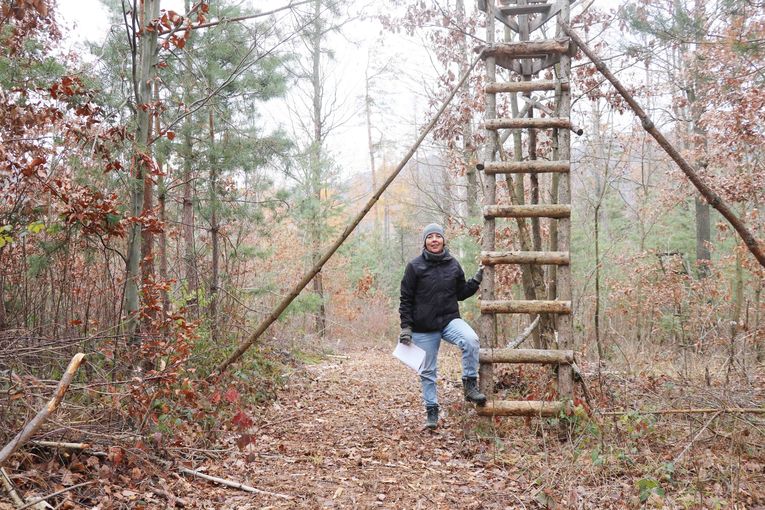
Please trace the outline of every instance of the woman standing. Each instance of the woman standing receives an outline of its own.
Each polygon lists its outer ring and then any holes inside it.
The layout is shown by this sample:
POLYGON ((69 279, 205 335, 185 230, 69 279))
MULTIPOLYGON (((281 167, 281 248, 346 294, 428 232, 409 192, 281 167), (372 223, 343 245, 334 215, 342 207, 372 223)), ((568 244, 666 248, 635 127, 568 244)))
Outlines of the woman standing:
POLYGON ((465 400, 483 406, 487 397, 478 391, 477 378, 479 343, 477 333, 460 317, 458 301, 469 298, 477 292, 483 275, 483 268, 479 269, 474 277, 466 282, 463 270, 457 260, 452 257, 446 247, 444 228, 437 224, 428 224, 422 232, 423 253, 407 264, 401 283, 400 308, 401 331, 399 341, 404 344, 413 343, 426 351, 426 355, 420 374, 423 398, 426 407, 427 417, 426 427, 433 430, 437 426, 439 409, 436 390, 438 350, 442 339, 460 348, 462 352, 462 378, 465 400))

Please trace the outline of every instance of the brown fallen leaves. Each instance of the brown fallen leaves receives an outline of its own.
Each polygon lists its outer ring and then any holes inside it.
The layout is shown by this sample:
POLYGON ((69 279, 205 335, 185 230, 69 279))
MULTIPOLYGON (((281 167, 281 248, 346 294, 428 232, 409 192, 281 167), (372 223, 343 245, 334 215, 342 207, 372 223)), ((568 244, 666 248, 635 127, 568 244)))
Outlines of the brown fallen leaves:
MULTIPOLYGON (((482 420, 462 401, 458 352, 447 347, 442 353, 439 390, 443 419, 435 433, 423 429, 424 413, 416 375, 395 361, 386 348, 357 350, 296 372, 274 402, 246 410, 255 422, 246 430, 235 430, 229 423, 219 431, 221 442, 206 449, 168 449, 163 460, 144 452, 113 447, 100 458, 84 454, 50 459, 46 465, 15 479, 22 489, 47 485, 50 491, 93 478, 100 482, 62 496, 54 502, 64 508, 204 508, 442 508, 446 509, 569 508, 711 507, 736 503, 750 507, 765 503, 761 431, 744 426, 745 419, 734 422, 718 420, 692 445, 683 461, 674 466, 673 459, 688 444, 706 419, 686 422, 684 417, 636 415, 606 418, 602 440, 586 417, 579 414, 570 427, 571 441, 559 442, 557 423, 509 418, 482 420), (209 475, 256 488, 255 494, 181 474, 168 460, 209 475)), ((595 398, 601 403, 627 403, 649 391, 670 401, 688 393, 670 379, 643 377, 627 383, 614 377, 595 398), (619 394, 620 388, 631 388, 631 395, 619 394)), ((502 380, 524 382, 502 391, 543 392, 550 373, 526 368, 522 375, 502 380)))

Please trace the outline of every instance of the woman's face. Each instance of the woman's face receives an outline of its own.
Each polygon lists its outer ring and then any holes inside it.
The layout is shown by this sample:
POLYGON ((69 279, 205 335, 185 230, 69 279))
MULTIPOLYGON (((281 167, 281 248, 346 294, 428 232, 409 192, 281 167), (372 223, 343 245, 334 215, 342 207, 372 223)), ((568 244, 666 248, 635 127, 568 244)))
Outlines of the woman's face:
POLYGON ((425 244, 427 250, 432 253, 437 254, 442 252, 444 248, 444 239, 440 234, 436 233, 431 233, 426 237, 425 244))

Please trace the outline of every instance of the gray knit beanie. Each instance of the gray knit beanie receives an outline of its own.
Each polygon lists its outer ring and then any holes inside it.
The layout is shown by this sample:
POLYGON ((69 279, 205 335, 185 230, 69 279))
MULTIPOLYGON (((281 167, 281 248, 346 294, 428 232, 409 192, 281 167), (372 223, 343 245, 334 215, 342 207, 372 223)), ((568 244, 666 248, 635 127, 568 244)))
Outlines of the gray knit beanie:
POLYGON ((424 228, 422 234, 422 243, 424 246, 426 238, 429 234, 436 233, 440 235, 444 240, 444 244, 446 241, 446 239, 443 227, 435 223, 431 223, 424 228))

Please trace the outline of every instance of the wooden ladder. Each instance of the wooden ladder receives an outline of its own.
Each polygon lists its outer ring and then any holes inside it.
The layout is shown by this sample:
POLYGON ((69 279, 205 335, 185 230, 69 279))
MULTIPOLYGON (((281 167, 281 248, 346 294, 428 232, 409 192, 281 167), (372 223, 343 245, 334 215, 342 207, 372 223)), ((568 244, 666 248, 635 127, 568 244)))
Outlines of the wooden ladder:
POLYGON ((573 46, 558 23, 569 23, 571 0, 506 0, 495 6, 495 0, 483 0, 478 7, 487 14, 487 45, 481 50, 486 66, 486 104, 484 128, 488 134, 483 162, 476 165, 484 174, 484 220, 481 261, 487 268, 481 288, 479 333, 481 337, 480 366, 481 389, 489 397, 486 406, 477 408, 480 415, 529 416, 557 416, 570 411, 573 394, 573 338, 570 263, 570 132, 582 133, 571 121, 569 79, 573 46), (495 363, 529 363, 558 365, 558 401, 509 401, 495 399, 493 380, 495 363), (497 340, 497 314, 550 314, 558 349, 502 349, 497 340), (546 299, 508 300, 496 299, 495 265, 518 264, 530 266, 551 266, 546 299), (552 233, 549 251, 496 251, 495 246, 497 221, 502 218, 549 218, 552 233), (528 179, 538 187, 538 175, 544 173, 551 174, 551 190, 558 189, 555 203, 509 204, 497 204, 497 175, 511 174, 513 179, 528 179), (521 94, 526 105, 511 117, 497 117, 497 98, 498 94, 521 94), (516 140, 514 161, 507 161, 501 148, 500 135, 506 129, 526 140, 526 156, 516 140), (495 19, 519 34, 518 41, 495 43, 495 19), (530 35, 555 18, 557 24, 554 39, 531 40, 530 35), (536 138, 538 130, 550 130, 552 143, 548 154, 537 153, 536 138), (530 95, 543 92, 554 92, 553 108, 530 95), (517 81, 498 80, 497 66, 508 70, 517 81), (536 79, 540 71, 554 66, 553 79, 536 79))

